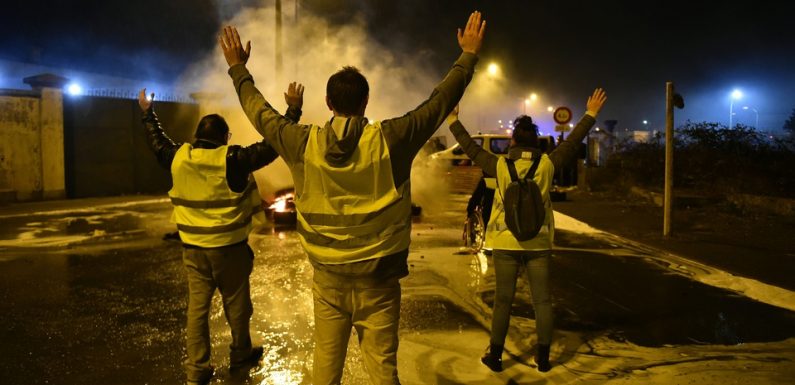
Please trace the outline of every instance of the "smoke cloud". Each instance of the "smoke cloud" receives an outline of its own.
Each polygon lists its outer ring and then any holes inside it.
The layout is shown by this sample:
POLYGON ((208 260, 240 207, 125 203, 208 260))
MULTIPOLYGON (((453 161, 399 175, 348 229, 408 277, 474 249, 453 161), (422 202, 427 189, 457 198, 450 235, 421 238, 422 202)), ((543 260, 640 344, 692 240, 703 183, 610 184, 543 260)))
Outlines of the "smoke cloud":
MULTIPOLYGON (((413 109, 428 97, 445 73, 431 73, 432 66, 413 57, 411 52, 393 52, 368 37, 362 20, 354 18, 349 24, 341 26, 331 25, 321 18, 306 12, 296 16, 286 8, 283 17, 283 74, 276 74, 275 11, 273 7, 243 9, 224 24, 237 27, 243 42, 251 40, 252 52, 247 67, 253 75, 259 90, 277 110, 284 112, 286 108, 283 95, 291 81, 301 82, 305 87, 302 122, 322 125, 332 116, 325 103, 325 87, 329 76, 347 64, 358 67, 370 82, 370 96, 366 116, 372 120, 381 120, 400 116, 413 109)), ((220 113, 225 117, 233 132, 231 143, 246 145, 262 139, 245 116, 240 107, 220 48, 216 47, 214 51, 186 71, 181 81, 183 87, 213 94, 213 98, 201 102, 203 113, 220 113)), ((270 199, 276 191, 293 186, 291 176, 284 162, 280 159, 255 173, 263 198, 270 199)), ((412 183, 415 201, 424 205, 441 204, 445 199, 438 189, 426 187, 428 183, 437 183, 441 176, 424 169, 413 173, 412 183)), ((457 43, 451 32, 450 45, 457 43)), ((448 129, 444 126, 440 133, 446 133, 448 129)), ((456 57, 450 57, 451 66, 456 57)))

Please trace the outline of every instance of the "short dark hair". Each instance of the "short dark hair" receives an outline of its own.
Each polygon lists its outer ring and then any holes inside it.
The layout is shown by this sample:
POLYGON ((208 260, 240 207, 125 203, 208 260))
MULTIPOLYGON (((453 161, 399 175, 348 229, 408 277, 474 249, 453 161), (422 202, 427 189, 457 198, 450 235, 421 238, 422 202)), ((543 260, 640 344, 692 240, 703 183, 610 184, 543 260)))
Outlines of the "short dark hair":
POLYGON ((346 66, 329 78, 326 91, 331 107, 337 112, 341 114, 351 116, 359 114, 362 106, 369 94, 369 85, 366 79, 356 67, 346 66))
POLYGON ((514 120, 512 137, 515 143, 520 146, 533 147, 538 147, 538 126, 534 124, 531 117, 526 115, 521 115, 514 120))
POLYGON ((194 135, 196 139, 202 139, 214 142, 220 144, 225 144, 227 141, 227 137, 229 132, 229 128, 224 118, 217 114, 211 114, 202 117, 198 124, 196 131, 194 135))

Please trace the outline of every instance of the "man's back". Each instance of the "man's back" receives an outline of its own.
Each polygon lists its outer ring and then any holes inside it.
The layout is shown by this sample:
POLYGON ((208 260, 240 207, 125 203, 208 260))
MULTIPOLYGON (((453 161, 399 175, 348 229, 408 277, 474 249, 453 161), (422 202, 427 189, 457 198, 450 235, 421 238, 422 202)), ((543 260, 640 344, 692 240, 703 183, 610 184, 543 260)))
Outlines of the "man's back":
POLYGON ((252 219, 261 212, 261 201, 255 185, 250 179, 247 187, 241 192, 234 192, 227 180, 227 146, 223 145, 213 149, 195 148, 190 144, 183 144, 177 151, 171 164, 171 171, 173 182, 169 195, 174 206, 172 221, 177 224, 181 240, 188 245, 211 248, 225 246, 245 241, 252 226, 252 219))
POLYGON ((462 55, 444 80, 420 106, 402 117, 370 125, 363 116, 369 99, 369 86, 365 78, 354 67, 345 67, 329 78, 326 101, 335 118, 323 128, 292 124, 272 108, 254 85, 253 78, 245 67, 250 51, 250 44, 243 45, 235 27, 226 27, 219 41, 243 109, 254 126, 282 157, 290 168, 295 183, 300 235, 315 270, 313 291, 315 323, 315 347, 313 384, 340 384, 351 327, 356 328, 366 367, 373 384, 399 384, 397 372, 398 329, 400 313, 400 279, 407 274, 408 242, 410 238, 410 168, 413 158, 459 100, 472 76, 485 29, 479 12, 473 12, 463 33, 459 29, 458 40, 462 55), (343 119, 343 127, 334 127, 338 118, 343 119))
POLYGON ((298 231, 309 257, 318 263, 335 264, 356 262, 388 256, 407 249, 410 238, 410 199, 406 199, 411 189, 407 183, 395 187, 390 153, 379 122, 351 128, 349 119, 334 118, 325 128, 313 127, 308 138, 304 158, 302 192, 297 194, 296 205, 298 212, 298 231))

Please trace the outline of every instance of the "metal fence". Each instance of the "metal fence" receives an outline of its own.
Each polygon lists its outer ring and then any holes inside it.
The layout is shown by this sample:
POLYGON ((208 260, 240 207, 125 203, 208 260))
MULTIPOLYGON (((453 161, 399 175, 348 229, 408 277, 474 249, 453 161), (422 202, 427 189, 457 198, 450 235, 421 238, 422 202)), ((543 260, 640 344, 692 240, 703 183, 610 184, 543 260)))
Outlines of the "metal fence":
MULTIPOLYGON (((93 89, 88 89, 81 92, 81 95, 101 97, 121 99, 130 99, 137 100, 139 90, 106 88, 95 88, 93 89)), ((197 102, 187 94, 183 93, 172 92, 158 93, 156 95, 156 101, 176 102, 181 103, 190 103, 194 104, 197 102)))

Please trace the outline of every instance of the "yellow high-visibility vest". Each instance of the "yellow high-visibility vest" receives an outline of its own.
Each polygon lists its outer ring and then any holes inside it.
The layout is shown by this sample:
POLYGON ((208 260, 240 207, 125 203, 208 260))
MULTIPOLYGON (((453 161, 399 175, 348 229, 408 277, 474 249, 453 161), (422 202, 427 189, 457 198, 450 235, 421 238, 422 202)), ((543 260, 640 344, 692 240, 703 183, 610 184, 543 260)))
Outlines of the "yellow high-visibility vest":
POLYGON ((297 219, 297 229, 302 243, 309 257, 318 262, 326 264, 342 264, 382 257, 402 251, 409 247, 411 222, 411 190, 409 180, 395 188, 389 151, 378 121, 365 126, 357 148, 344 165, 330 165, 324 158, 327 146, 325 129, 315 126, 311 128, 304 156, 304 174, 303 191, 296 197, 297 219))
POLYGON ((171 165, 173 185, 169 193, 174 208, 171 220, 177 225, 181 239, 186 244, 209 248, 230 245, 246 240, 252 227, 252 219, 261 224, 264 220, 262 212, 261 200, 256 184, 250 175, 248 187, 241 193, 234 192, 229 188, 226 177, 226 158, 228 146, 224 145, 214 149, 195 148, 187 143, 181 146, 175 155, 171 165))
MULTIPOLYGON (((511 179, 506 160, 503 156, 498 159, 497 169, 496 186, 492 209, 486 233, 485 247, 493 249, 506 250, 551 250, 554 239, 554 217, 549 193, 554 175, 554 165, 545 153, 539 158, 540 164, 533 179, 540 189, 546 211, 544 224, 537 236, 529 240, 520 242, 513 235, 505 224, 505 216, 503 202, 503 197, 506 187, 511 183, 511 179)), ((532 165, 532 152, 522 152, 522 157, 514 162, 518 174, 520 178, 528 172, 532 165)))

